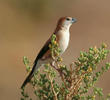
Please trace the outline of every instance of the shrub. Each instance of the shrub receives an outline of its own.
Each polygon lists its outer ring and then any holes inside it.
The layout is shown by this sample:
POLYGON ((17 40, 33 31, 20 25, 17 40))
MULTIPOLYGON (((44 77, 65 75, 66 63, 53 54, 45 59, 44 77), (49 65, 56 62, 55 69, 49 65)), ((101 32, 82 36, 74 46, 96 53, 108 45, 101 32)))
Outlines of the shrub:
MULTIPOLYGON (((36 94, 34 95, 40 99, 38 100, 96 100, 97 97, 98 99, 99 100, 109 100, 110 98, 110 94, 107 95, 106 98, 104 98, 103 89, 96 86, 96 83, 101 76, 107 71, 108 71, 110 67, 110 63, 106 62, 105 66, 101 66, 100 62, 101 63, 106 58, 110 51, 109 49, 108 51, 106 44, 103 43, 100 48, 94 47, 89 48, 88 52, 85 52, 81 51, 80 54, 79 58, 74 62, 71 63, 70 66, 66 66, 63 61, 61 57, 60 58, 60 53, 61 51, 56 41, 56 37, 57 36, 53 35, 51 41, 51 45, 50 43, 49 47, 51 51, 51 55, 53 60, 53 63, 50 63, 44 64, 44 69, 42 73, 41 74, 40 69, 35 73, 33 78, 30 82, 34 90, 33 93, 36 94), (57 82, 58 79, 61 82, 57 82), (58 73, 59 77, 56 76, 58 73), (58 78, 57 79, 56 81, 56 77, 58 78), (98 71, 97 69, 98 67, 98 71)), ((22 96, 21 100, 32 100, 30 96, 27 93, 26 94, 24 89, 22 89, 21 92, 22 96)), ((27 72, 29 72, 31 71, 31 67, 29 65, 29 61, 26 56, 25 58, 24 56, 23 61, 26 67, 27 72)))

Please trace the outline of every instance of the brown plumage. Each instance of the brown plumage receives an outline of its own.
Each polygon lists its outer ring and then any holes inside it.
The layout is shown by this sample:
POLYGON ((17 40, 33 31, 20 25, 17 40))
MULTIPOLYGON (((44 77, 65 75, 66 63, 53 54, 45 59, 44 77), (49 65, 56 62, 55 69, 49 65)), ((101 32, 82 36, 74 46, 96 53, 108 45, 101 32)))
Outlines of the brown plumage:
POLYGON ((63 17, 59 19, 57 25, 57 26, 54 32, 55 34, 59 31, 57 30, 60 30, 62 29, 62 25, 64 21, 66 18, 67 17, 63 17))

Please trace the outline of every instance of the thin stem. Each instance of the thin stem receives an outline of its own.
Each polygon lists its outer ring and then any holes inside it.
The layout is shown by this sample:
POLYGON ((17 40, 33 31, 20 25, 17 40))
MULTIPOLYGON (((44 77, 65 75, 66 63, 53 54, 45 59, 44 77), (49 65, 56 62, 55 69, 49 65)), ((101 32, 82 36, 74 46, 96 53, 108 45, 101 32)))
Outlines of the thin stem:
MULTIPOLYGON (((67 86, 63 76, 63 73, 65 76, 65 72, 64 74, 59 68, 56 68, 56 66, 52 64, 50 65, 55 69, 56 69, 60 76, 66 88, 67 88, 67 86)), ((59 63, 55 62, 57 65, 58 67, 58 64, 59 63)))
POLYGON ((54 95, 54 100, 58 100, 57 95, 57 94, 54 89, 53 82, 53 80, 49 74, 49 79, 51 84, 51 88, 54 95))

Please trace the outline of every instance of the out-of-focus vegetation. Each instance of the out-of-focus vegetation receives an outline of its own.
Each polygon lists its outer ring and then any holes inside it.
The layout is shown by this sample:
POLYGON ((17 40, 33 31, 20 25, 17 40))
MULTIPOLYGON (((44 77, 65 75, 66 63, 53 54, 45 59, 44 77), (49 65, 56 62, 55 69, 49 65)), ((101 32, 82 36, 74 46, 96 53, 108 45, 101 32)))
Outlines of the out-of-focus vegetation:
MULTIPOLYGON (((80 57, 74 62, 68 66, 64 65, 63 63, 64 63, 61 57, 60 58, 60 53, 61 51, 59 47, 58 49, 58 45, 56 41, 56 37, 57 36, 53 35, 51 40, 51 44, 49 46, 51 51, 51 55, 53 59, 53 63, 50 63, 44 64, 45 69, 44 69, 42 74, 39 69, 36 74, 35 72, 33 79, 33 80, 30 81, 31 84, 34 89, 34 94, 41 100, 98 100, 109 100, 110 98, 110 94, 107 95, 105 99, 103 92, 103 89, 96 86, 96 83, 101 76, 106 72, 108 71, 110 67, 110 63, 107 62, 104 66, 99 65, 107 56, 109 54, 110 50, 108 50, 106 44, 103 43, 100 48, 94 47, 89 48, 88 52, 80 52, 80 57), (59 84, 55 79, 57 73, 59 76, 58 80, 61 80, 59 84), (97 70, 97 68, 99 69, 101 70, 97 70)), ((26 92, 24 87, 21 92, 22 96, 21 100, 25 100, 28 99, 32 100, 28 94, 26 92)), ((23 61, 26 67, 27 72, 30 72, 31 70, 31 69, 29 65, 29 61, 25 56, 23 61)))
POLYGON ((37 19, 44 18, 44 15, 47 19, 49 16, 55 15, 54 16, 57 16, 55 14, 57 11, 57 13, 61 12, 60 5, 61 4, 64 9, 64 7, 67 8, 66 3, 62 3, 62 1, 56 2, 58 1, 44 0, 7 0, 5 1, 15 9, 23 13, 27 13, 33 17, 34 18, 38 17, 37 18, 37 19), (56 3, 57 6, 55 6, 56 3), (54 10, 55 9, 57 10, 54 10))

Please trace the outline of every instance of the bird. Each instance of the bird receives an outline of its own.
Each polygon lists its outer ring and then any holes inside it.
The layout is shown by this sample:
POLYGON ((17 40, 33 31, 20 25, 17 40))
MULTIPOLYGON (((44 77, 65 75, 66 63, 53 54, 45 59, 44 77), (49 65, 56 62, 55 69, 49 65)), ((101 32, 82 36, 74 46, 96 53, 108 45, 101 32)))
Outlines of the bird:
MULTIPOLYGON (((76 18, 70 17, 61 17, 58 21, 55 29, 53 33, 54 34, 56 35, 56 39, 60 49, 61 49, 61 55, 64 53, 67 48, 69 44, 70 37, 70 33, 69 29, 70 31, 70 26, 77 21, 76 18)), ((42 64, 43 64, 50 61, 51 57, 51 52, 49 48, 49 44, 51 43, 51 39, 52 35, 50 37, 44 45, 38 54, 33 64, 33 67, 31 71, 23 83, 21 87, 23 89, 26 85, 29 81, 30 83, 30 81, 34 75, 34 74, 42 64)))

